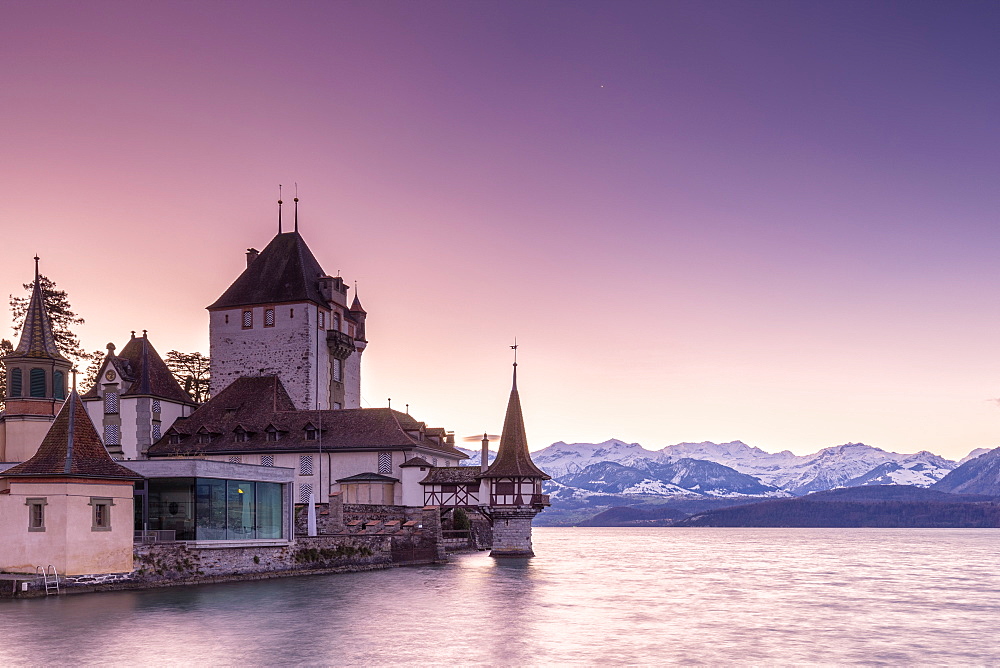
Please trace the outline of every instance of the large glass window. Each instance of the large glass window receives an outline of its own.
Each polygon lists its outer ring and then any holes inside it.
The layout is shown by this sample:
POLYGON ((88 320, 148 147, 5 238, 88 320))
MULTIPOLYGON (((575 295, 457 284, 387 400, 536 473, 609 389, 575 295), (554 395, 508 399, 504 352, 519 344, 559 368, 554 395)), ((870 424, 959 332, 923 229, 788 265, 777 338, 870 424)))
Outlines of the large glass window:
POLYGON ((281 484, 259 482, 197 478, 164 478, 148 480, 148 529, 175 530, 177 540, 224 540, 283 539, 283 501, 281 484))
POLYGON ((198 479, 196 487, 197 533, 197 540, 223 540, 227 539, 226 522, 227 495, 226 491, 227 481, 215 479, 198 479))

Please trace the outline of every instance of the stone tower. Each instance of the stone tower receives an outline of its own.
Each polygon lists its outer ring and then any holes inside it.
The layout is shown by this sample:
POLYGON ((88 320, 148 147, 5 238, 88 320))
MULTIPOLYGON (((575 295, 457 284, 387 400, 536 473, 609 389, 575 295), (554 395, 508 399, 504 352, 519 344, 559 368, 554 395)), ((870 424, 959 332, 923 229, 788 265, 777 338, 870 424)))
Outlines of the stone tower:
POLYGON ((218 300, 208 307, 210 314, 211 394, 216 395, 241 376, 278 375, 298 409, 360 408, 360 358, 367 344, 365 336, 365 312, 356 296, 352 306, 348 308, 346 284, 341 277, 331 277, 322 268, 297 230, 277 234, 261 252, 251 249, 247 252, 247 267, 218 300))
POLYGON ((38 264, 39 258, 35 257, 35 280, 18 346, 13 352, 3 358, 7 374, 5 410, 0 417, 0 461, 25 461, 34 454, 67 396, 67 383, 72 364, 58 351, 40 287, 38 264))
POLYGON ((542 494, 542 481, 551 478, 532 462, 528 448, 516 380, 516 363, 515 361, 512 387, 497 456, 488 469, 480 474, 481 482, 480 503, 489 506, 489 513, 493 520, 493 543, 491 557, 534 557, 531 540, 532 520, 549 503, 547 496, 542 494))

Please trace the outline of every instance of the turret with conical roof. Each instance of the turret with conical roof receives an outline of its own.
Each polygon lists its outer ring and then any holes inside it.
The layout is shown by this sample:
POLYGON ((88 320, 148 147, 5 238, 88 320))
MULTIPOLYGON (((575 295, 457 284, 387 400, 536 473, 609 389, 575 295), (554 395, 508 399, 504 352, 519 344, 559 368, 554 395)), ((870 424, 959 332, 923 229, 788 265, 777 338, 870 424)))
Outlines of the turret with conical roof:
POLYGON ((542 481, 551 478, 532 462, 528 448, 517 384, 517 364, 515 360, 511 393, 509 399, 497 457, 487 470, 480 474, 481 484, 480 501, 493 522, 493 544, 491 556, 500 557, 530 557, 534 555, 531 540, 532 521, 534 516, 549 504, 547 495, 542 494, 542 481))
POLYGON ((7 461, 23 461, 34 453, 59 407, 66 398, 68 376, 73 365, 57 348, 50 317, 46 310, 39 272, 39 259, 36 255, 34 282, 18 344, 12 353, 3 357, 7 377, 5 410, 0 420, 0 459, 7 461))

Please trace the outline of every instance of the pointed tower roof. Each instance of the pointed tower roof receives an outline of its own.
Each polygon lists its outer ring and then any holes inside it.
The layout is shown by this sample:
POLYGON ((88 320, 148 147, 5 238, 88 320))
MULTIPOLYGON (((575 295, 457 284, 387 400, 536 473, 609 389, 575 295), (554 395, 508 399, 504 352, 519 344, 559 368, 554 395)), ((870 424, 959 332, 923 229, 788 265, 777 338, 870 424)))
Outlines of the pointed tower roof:
POLYGON ((521 407, 516 382, 516 361, 514 367, 512 388, 509 400, 499 447, 496 458, 487 470, 479 476, 486 478, 515 477, 532 477, 546 479, 551 478, 532 462, 528 448, 521 407))
POLYGON ((26 461, 0 473, 4 477, 64 477, 133 480, 141 479, 140 475, 114 461, 108 453, 100 439, 75 388, 52 424, 35 455, 26 461))
POLYGON ((366 312, 362 306, 356 289, 354 297, 352 304, 350 308, 350 312, 355 313, 366 314, 366 312))
POLYGON ((133 377, 133 382, 123 391, 122 396, 137 395, 147 395, 193 405, 196 404, 187 393, 182 390, 176 379, 150 342, 144 329, 142 337, 133 337, 123 349, 117 359, 127 361, 133 377))
POLYGON ((264 304, 309 301, 325 307, 327 303, 319 288, 318 278, 326 274, 299 233, 294 231, 277 234, 226 291, 208 309, 217 309, 264 304))
POLYGON ((38 265, 39 259, 36 255, 35 259, 35 274, 34 285, 27 309, 19 343, 11 357, 22 357, 41 358, 68 361, 59 351, 56 345, 49 317, 45 309, 40 285, 38 265))

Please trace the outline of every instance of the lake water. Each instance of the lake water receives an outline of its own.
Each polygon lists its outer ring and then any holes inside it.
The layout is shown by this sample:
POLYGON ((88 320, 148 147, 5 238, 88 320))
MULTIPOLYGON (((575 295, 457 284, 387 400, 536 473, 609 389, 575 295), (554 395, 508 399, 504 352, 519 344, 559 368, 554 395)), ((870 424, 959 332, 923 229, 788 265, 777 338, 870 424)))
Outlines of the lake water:
POLYGON ((457 556, 447 565, 361 573, 0 602, 0 665, 114 664, 129 665, 243 664, 450 665, 656 664, 671 663, 730 664, 849 663, 888 664, 994 664, 1000 662, 1000 530, 537 528, 535 534, 536 559, 498 562, 481 553, 457 556))

